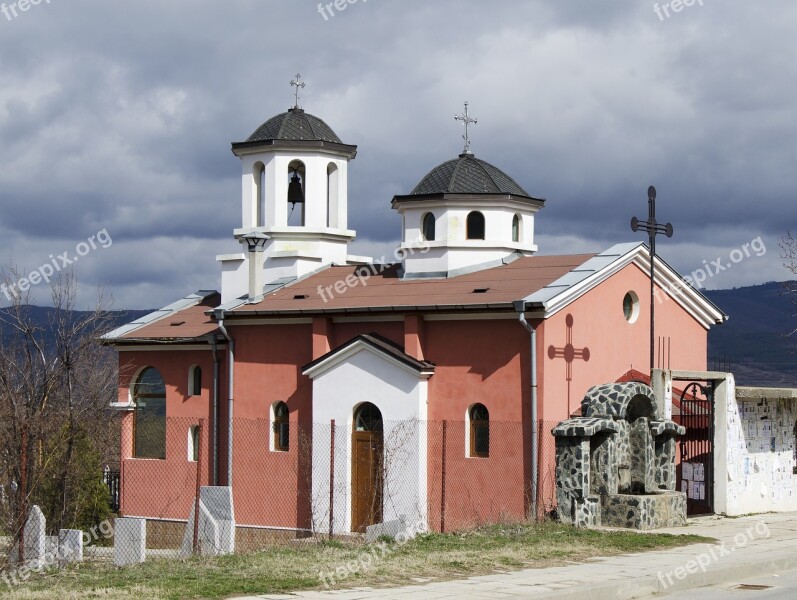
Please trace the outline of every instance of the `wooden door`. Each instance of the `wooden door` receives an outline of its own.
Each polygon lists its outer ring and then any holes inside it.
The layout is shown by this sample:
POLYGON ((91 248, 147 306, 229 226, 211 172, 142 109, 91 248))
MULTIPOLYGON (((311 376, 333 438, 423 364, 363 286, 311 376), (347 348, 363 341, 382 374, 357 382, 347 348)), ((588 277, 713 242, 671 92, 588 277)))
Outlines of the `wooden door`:
POLYGON ((382 430, 377 431, 353 431, 352 443, 352 530, 356 532, 364 532, 367 526, 382 522, 383 488, 383 439, 382 430))

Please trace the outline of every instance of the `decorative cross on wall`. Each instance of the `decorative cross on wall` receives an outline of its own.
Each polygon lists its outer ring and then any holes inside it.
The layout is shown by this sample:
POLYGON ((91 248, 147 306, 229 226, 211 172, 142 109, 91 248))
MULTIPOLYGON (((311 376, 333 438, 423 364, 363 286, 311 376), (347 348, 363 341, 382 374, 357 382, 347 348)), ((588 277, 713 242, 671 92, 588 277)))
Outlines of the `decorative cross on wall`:
POLYGON ((566 317, 566 343, 564 347, 558 348, 552 345, 548 349, 548 357, 552 360, 556 358, 564 358, 566 365, 567 397, 568 405, 568 416, 570 413, 570 388, 573 372, 573 363, 576 359, 588 362, 590 358, 590 351, 588 347, 580 348, 575 348, 573 341, 573 330, 574 318, 569 313, 566 317))
POLYGON ((472 124, 476 124, 479 122, 476 118, 469 115, 469 104, 466 100, 464 104, 464 113, 461 115, 454 115, 455 120, 464 122, 465 131, 463 139, 465 143, 463 154, 470 154, 469 126, 472 124))
POLYGON ((299 109, 299 90, 304 88, 306 85, 306 83, 300 82, 302 75, 297 73, 296 78, 291 81, 290 85, 296 88, 295 91, 295 103, 294 108, 299 109))

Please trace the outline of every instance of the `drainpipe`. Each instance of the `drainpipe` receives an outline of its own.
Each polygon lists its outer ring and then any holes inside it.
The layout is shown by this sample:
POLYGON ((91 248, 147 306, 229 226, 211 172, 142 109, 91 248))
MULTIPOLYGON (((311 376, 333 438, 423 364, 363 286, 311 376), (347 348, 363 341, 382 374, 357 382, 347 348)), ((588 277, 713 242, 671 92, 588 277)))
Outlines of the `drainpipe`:
POLYGON ((218 485, 218 448, 219 426, 219 362, 217 350, 217 343, 215 335, 209 335, 209 341, 213 358, 213 379, 212 402, 212 411, 213 425, 211 431, 212 438, 211 442, 212 446, 212 479, 214 487, 218 485))
POLYGON ((233 479, 233 422, 234 376, 234 366, 235 362, 234 353, 234 342, 224 325, 225 314, 223 309, 217 309, 215 313, 219 329, 227 342, 228 382, 228 438, 227 467, 227 482, 228 486, 232 487, 233 479))
POLYGON ((530 333, 530 375, 531 397, 531 417, 532 431, 531 442, 532 446, 531 467, 532 472, 531 487, 532 494, 531 511, 536 521, 537 517, 539 460, 538 423, 538 405, 537 350, 536 346, 537 339, 536 328, 529 323, 525 316, 525 301, 514 302, 514 307, 518 314, 520 324, 530 333))

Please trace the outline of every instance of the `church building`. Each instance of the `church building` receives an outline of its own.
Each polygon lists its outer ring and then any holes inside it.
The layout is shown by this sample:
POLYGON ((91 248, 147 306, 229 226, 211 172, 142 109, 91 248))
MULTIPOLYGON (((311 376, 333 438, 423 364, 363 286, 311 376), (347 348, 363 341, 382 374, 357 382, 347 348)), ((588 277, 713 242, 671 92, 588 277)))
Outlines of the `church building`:
MULTIPOLYGON (((221 288, 199 291, 109 334, 105 340, 119 351, 120 380, 117 409, 122 412, 121 515, 184 524, 193 505, 196 473, 202 485, 231 486, 237 527, 288 532, 362 532, 368 525, 403 518, 440 531, 501 518, 523 519, 552 507, 554 455, 550 427, 574 414, 589 387, 620 380, 632 370, 649 376, 649 249, 643 243, 620 243, 592 254, 539 255, 535 229, 546 200, 533 194, 534 170, 510 175, 471 152, 467 134, 465 151, 431 169, 414 188, 383 202, 402 217, 401 243, 385 264, 348 253, 356 234, 348 225, 348 166, 357 156, 357 146, 343 142, 325 121, 299 108, 298 98, 292 109, 269 119, 231 150, 241 161, 240 226, 232 233, 241 250, 220 256, 221 288)), ((728 317, 660 258, 656 259, 658 363, 671 369, 706 370, 708 330, 728 317)), ((465 106, 464 125, 473 124, 465 106)))

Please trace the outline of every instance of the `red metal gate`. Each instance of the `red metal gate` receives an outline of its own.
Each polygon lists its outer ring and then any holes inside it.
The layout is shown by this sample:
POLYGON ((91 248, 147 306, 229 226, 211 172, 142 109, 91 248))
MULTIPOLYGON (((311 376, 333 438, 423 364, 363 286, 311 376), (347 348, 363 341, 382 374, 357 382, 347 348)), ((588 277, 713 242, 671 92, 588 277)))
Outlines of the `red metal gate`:
POLYGON ((680 424, 686 428, 686 434, 680 440, 680 463, 678 467, 679 485, 678 489, 687 493, 687 512, 689 516, 713 513, 713 483, 714 479, 713 466, 714 438, 714 384, 710 382, 706 385, 696 382, 692 382, 684 388, 680 401, 680 424))

